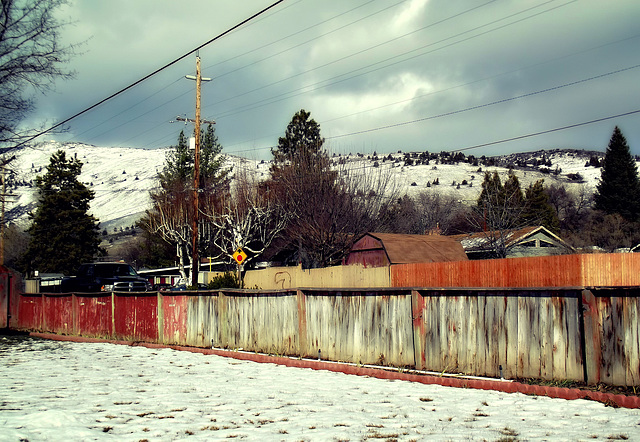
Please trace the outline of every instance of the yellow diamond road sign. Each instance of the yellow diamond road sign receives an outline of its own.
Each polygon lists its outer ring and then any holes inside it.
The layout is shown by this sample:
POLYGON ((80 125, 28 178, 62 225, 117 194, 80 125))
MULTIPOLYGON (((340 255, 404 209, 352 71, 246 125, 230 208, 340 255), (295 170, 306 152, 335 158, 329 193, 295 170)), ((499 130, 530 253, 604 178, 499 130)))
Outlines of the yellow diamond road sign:
POLYGON ((234 260, 239 264, 243 264, 247 257, 246 253, 240 248, 239 248, 234 252, 233 256, 234 260))

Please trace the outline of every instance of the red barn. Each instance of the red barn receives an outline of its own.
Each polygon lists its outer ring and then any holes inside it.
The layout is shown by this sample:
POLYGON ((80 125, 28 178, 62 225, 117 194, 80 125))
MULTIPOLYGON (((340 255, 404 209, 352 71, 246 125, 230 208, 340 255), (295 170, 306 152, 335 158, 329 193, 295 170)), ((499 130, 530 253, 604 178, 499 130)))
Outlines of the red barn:
POLYGON ((354 264, 361 264, 367 267, 376 267, 389 266, 395 264, 436 262, 463 261, 468 260, 464 249, 460 243, 452 238, 436 234, 432 235, 416 235, 381 233, 367 233, 356 241, 344 261, 345 265, 354 264))

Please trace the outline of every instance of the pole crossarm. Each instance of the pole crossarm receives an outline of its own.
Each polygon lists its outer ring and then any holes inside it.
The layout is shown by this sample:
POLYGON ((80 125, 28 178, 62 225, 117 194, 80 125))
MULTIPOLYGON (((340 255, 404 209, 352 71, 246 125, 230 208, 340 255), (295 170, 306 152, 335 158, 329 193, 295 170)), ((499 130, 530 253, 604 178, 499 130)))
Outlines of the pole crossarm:
MULTIPOLYGON (((195 119, 183 117, 181 116, 177 116, 176 119, 176 121, 184 121, 185 123, 189 122, 190 123, 195 123, 196 121, 195 119)), ((216 124, 215 120, 210 120, 200 119, 200 123, 209 124, 216 124)))

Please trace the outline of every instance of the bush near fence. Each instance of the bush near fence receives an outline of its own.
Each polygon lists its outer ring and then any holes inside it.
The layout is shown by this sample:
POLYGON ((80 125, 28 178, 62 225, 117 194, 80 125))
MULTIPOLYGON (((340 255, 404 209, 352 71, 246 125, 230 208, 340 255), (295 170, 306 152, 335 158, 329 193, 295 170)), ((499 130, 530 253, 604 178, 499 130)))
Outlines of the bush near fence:
POLYGON ((470 289, 456 288, 424 289, 306 289, 275 291, 230 290, 198 293, 181 292, 88 294, 19 294, 12 306, 12 328, 91 337, 203 347, 216 347, 365 364, 378 364, 432 371, 509 378, 534 378, 559 381, 571 380, 629 386, 640 385, 639 347, 640 288, 625 288, 470 289))

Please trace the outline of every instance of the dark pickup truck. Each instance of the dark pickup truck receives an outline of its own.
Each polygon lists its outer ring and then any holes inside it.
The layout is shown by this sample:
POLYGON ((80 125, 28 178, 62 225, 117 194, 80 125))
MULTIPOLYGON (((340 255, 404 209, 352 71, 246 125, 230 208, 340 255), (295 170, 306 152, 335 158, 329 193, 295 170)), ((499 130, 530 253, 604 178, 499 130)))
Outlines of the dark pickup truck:
POLYGON ((80 266, 76 275, 63 278, 61 282, 61 292, 67 293, 72 292, 84 293, 87 292, 113 291, 126 292, 142 292, 151 290, 151 285, 146 279, 138 275, 136 271, 129 264, 123 263, 102 262, 100 263, 87 263, 80 266))

